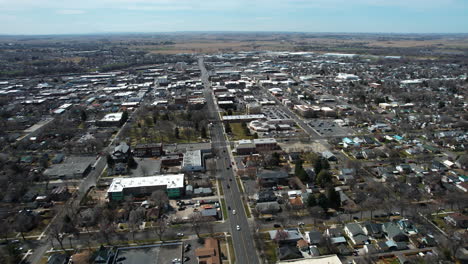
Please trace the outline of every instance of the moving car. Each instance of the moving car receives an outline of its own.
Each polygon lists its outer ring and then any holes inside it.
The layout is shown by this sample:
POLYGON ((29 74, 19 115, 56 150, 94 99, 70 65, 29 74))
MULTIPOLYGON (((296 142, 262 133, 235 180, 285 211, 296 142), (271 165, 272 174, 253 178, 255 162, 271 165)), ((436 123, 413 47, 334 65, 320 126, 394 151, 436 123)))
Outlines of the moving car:
POLYGON ((236 210, 232 210, 233 215, 237 214, 236 213, 236 210))
POLYGON ((238 224, 236 227, 236 230, 240 231, 238 230, 240 230, 240 226, 238 224))

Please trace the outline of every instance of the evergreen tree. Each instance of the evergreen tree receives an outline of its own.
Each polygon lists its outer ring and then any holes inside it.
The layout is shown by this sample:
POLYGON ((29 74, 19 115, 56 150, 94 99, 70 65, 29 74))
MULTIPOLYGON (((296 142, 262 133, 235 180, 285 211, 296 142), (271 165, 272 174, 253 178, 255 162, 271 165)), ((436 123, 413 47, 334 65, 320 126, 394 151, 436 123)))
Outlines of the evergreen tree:
POLYGON ((306 205, 309 207, 313 207, 317 205, 317 201, 314 195, 313 194, 309 194, 308 199, 307 197, 306 205))
POLYGON ((106 156, 107 162, 108 167, 113 168, 115 166, 115 162, 110 154, 109 154, 106 156))
POLYGON ((84 122, 87 120, 87 116, 86 111, 82 110, 81 113, 81 121, 84 122))
POLYGON ((303 163, 303 161, 299 159, 299 161, 298 159, 295 163, 295 176, 299 176, 299 175, 303 169, 302 165, 303 163))
POLYGON ((321 207, 326 211, 328 207, 328 199, 325 194, 321 193, 320 194, 317 200, 317 204, 321 207))
POLYGON ((324 186, 332 182, 332 176, 330 172, 326 170, 323 170, 317 175, 316 180, 316 184, 317 184, 323 187, 324 186))
POLYGON ((127 121, 129 116, 127 111, 124 111, 122 115, 122 120, 121 118, 120 124, 122 125, 127 121))
POLYGON ((207 138, 207 132, 205 127, 204 125, 201 129, 201 137, 203 138, 207 138))
POLYGON ((129 158, 127 162, 127 166, 130 168, 135 169, 138 165, 138 164, 132 156, 130 157, 129 158))
POLYGON ((225 125, 225 132, 227 133, 231 133, 232 131, 229 123, 225 125))
POLYGON ((334 187, 330 186, 327 190, 327 194, 329 206, 332 208, 337 209, 341 206, 341 202, 340 195, 335 189, 334 187))

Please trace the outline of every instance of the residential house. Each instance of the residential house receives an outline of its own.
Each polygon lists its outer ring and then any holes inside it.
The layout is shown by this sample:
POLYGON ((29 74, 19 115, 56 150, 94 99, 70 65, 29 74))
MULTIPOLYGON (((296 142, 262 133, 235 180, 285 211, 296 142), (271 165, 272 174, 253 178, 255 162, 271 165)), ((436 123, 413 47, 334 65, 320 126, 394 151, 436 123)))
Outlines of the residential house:
POLYGON ((383 238, 384 236, 383 228, 382 224, 376 223, 374 223, 369 221, 364 223, 364 230, 366 234, 367 235, 376 238, 383 238))
POLYGON ((339 228, 328 228, 324 233, 325 236, 330 237, 343 237, 344 233, 343 229, 339 228))
POLYGON ((369 238, 366 234, 362 227, 359 223, 349 223, 345 225, 344 230, 348 237, 350 238, 354 245, 362 245, 368 242, 369 238))
POLYGON ((303 256, 302 254, 296 246, 289 245, 285 244, 287 245, 281 245, 278 249, 278 256, 279 260, 287 260, 303 258, 303 256))
POLYGON ((366 244, 368 245, 364 245, 363 248, 365 253, 370 255, 372 254, 376 254, 380 252, 380 250, 378 246, 374 244, 366 244))
POLYGON ((255 194, 254 197, 257 203, 269 202, 276 201, 277 199, 277 197, 273 191, 274 190, 268 189, 264 190, 262 190, 255 194))
POLYGON ((418 233, 418 231, 414 225, 407 219, 402 219, 397 222, 397 223, 400 227, 405 233, 410 235, 414 235, 418 233))
POLYGON ((131 151, 130 146, 126 145, 128 144, 124 142, 122 142, 117 146, 115 147, 113 152, 111 156, 115 163, 127 163, 129 158, 131 155, 131 151))
POLYGON ((306 231, 305 234, 305 240, 309 243, 313 245, 319 245, 322 240, 322 233, 317 231, 306 231))
POLYGON ((298 229, 291 228, 289 229, 281 229, 268 231, 271 240, 274 240, 278 242, 283 244, 292 243, 295 245, 298 240, 303 239, 302 235, 298 229))
POLYGON ((407 241, 409 240, 408 236, 400 229, 399 225, 393 222, 387 222, 383 224, 383 230, 385 233, 388 239, 392 240, 396 242, 407 241))
POLYGON ((64 254, 55 253, 51 255, 50 255, 47 260, 47 264, 67 264, 69 259, 69 257, 68 256, 64 254))
POLYGON ((443 218, 448 223, 456 227, 463 228, 468 228, 468 216, 460 213, 453 213, 443 218))
POLYGON ((355 169, 351 168, 343 168, 342 170, 341 168, 340 174, 337 175, 338 179, 338 180, 345 181, 345 182, 350 180, 354 179, 355 173, 356 175, 355 169))
POLYGON ((322 158, 323 157, 329 161, 337 161, 337 157, 331 152, 329 151, 325 151, 321 153, 322 158))
POLYGON ((198 259, 198 263, 205 264, 222 264, 221 253, 219 242, 216 238, 214 238, 210 237, 205 239, 205 243, 203 248, 197 248, 195 251, 195 255, 198 259))
POLYGON ((92 259, 94 259, 93 263, 96 264, 111 264, 115 255, 115 253, 113 249, 111 248, 107 248, 101 245, 99 249, 96 251, 92 257, 92 259))
POLYGON ((300 251, 304 252, 309 251, 309 244, 305 239, 301 239, 297 241, 297 247, 300 251))
POLYGON ((276 171, 270 170, 264 170, 258 173, 257 174, 257 180, 260 185, 264 187, 269 187, 277 185, 287 185, 289 176, 287 172, 279 170, 274 170, 276 171))
POLYGON ((273 201, 271 202, 267 202, 257 203, 255 209, 256 207, 257 212, 261 213, 262 214, 272 214, 277 213, 281 211, 281 208, 278 202, 277 201, 273 201))

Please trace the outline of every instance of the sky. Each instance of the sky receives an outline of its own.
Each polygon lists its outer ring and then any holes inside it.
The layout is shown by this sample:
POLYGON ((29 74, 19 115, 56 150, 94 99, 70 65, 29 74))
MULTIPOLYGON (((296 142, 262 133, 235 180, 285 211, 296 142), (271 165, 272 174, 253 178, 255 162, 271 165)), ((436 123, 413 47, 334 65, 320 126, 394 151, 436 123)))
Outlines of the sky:
POLYGON ((280 31, 303 32, 366 32, 389 33, 468 33, 468 0, 0 0, 0 34, 25 35, 56 34, 79 34, 137 32, 216 31, 280 31))

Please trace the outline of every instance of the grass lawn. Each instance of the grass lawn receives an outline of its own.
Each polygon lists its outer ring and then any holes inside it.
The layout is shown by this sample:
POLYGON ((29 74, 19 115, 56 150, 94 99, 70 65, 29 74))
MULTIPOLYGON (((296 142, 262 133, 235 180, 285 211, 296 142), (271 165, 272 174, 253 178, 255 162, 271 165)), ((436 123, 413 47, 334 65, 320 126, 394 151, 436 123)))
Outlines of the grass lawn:
POLYGON ((245 131, 246 132, 241 123, 231 123, 230 125, 232 132, 232 139, 235 140, 248 139, 252 139, 255 137, 251 135, 246 135, 245 131))
POLYGON ((265 253, 268 263, 276 263, 278 259, 277 256, 277 246, 275 242, 273 241, 267 241, 269 242, 265 242, 265 253))
POLYGON ((223 196, 224 194, 224 192, 221 184, 219 181, 217 182, 220 194, 219 195, 223 196))
POLYGON ((250 209, 248 203, 249 202, 245 202, 243 201, 244 208, 246 213, 246 215, 249 219, 251 216, 250 209))
POLYGON ((221 204, 223 215, 223 217, 225 220, 228 219, 228 214, 226 205, 225 200, 224 198, 221 198, 221 204))
POLYGON ((434 215, 436 216, 432 216, 432 222, 433 222, 440 228, 444 230, 447 228, 446 223, 444 219, 444 217, 447 215, 434 215))
POLYGON ((235 260, 235 255, 234 251, 233 242, 231 237, 227 237, 229 249, 230 255, 230 263, 234 264, 236 259, 235 260))
POLYGON ((244 193, 244 189, 241 181, 240 178, 236 177, 236 180, 239 187, 240 192, 243 194, 244 193))

